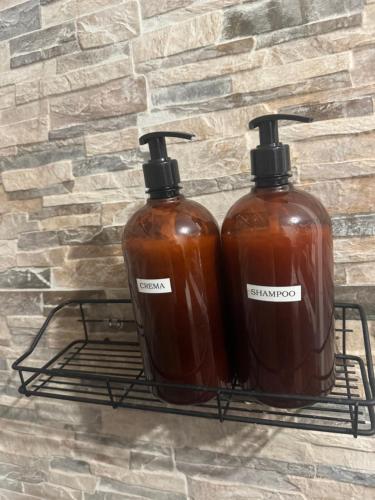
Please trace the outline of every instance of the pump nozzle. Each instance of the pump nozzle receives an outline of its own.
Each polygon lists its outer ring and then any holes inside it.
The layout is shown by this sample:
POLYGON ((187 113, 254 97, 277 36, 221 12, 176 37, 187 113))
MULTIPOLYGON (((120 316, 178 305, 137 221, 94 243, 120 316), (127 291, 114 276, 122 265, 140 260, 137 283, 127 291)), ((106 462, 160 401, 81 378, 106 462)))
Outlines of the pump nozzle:
POLYGON ((252 172, 256 185, 263 186, 273 186, 286 184, 290 175, 290 161, 289 146, 279 142, 278 125, 278 120, 288 120, 304 122, 312 122, 312 118, 297 115, 281 114, 270 114, 261 116, 254 119, 249 122, 249 129, 259 128, 260 143, 256 149, 251 150, 251 158, 252 172))
POLYGON ((249 128, 252 129, 259 127, 260 145, 275 144, 279 144, 278 133, 278 120, 287 120, 305 122, 311 122, 314 120, 311 118, 298 115, 282 114, 271 114, 261 116, 254 119, 249 122, 249 128))
POLYGON ((179 132, 175 132, 162 131, 158 132, 154 132, 146 134, 140 137, 139 141, 140 145, 149 144, 150 154, 152 161, 162 159, 168 158, 165 137, 173 137, 191 140, 194 134, 185 133, 179 132))
POLYGON ((178 193, 180 180, 177 161, 168 157, 166 142, 164 137, 173 137, 191 140, 194 134, 175 132, 162 131, 145 134, 139 138, 140 145, 148 144, 150 152, 150 160, 143 165, 144 178, 146 187, 152 198, 160 198, 174 196, 178 193))

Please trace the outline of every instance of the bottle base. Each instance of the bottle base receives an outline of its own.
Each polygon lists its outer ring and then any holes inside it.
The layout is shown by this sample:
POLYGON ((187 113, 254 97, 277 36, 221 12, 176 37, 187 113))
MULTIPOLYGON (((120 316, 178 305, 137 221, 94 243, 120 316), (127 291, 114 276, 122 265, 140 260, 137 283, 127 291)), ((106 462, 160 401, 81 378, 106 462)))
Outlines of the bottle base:
MULTIPOLYGON (((315 402, 308 401, 301 399, 303 400, 295 400, 267 398, 260 397, 256 399, 260 403, 271 407, 289 409, 296 409, 308 407, 317 403, 315 402)), ((303 395, 315 397, 324 397, 330 394, 335 384, 335 377, 329 388, 325 390, 315 394, 311 393, 301 394, 301 396, 303 395)))
POLYGON ((176 390, 157 388, 150 390, 154 396, 159 399, 166 403, 176 405, 191 405, 204 403, 209 401, 215 397, 215 393, 207 392, 184 390, 185 389, 176 390))

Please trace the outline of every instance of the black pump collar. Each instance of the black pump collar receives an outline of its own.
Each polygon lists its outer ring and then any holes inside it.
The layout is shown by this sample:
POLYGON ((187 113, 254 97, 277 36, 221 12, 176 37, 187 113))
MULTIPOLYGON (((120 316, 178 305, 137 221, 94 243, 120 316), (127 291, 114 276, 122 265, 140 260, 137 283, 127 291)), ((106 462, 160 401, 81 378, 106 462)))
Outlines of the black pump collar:
POLYGON ((312 118, 297 115, 281 114, 270 114, 261 116, 254 119, 249 122, 249 129, 259 128, 260 144, 256 149, 251 150, 251 172, 256 186, 267 187, 272 187, 285 184, 290 176, 290 154, 288 145, 279 142, 278 125, 278 120, 290 120, 304 122, 311 122, 312 118))
POLYGON ((175 137, 190 140, 195 136, 193 134, 177 132, 165 132, 161 131, 146 134, 140 137, 139 142, 141 145, 148 144, 150 152, 150 159, 147 163, 143 164, 143 170, 146 188, 151 198, 168 198, 176 196, 179 192, 180 188, 180 179, 177 161, 168 157, 166 142, 164 137, 175 137))

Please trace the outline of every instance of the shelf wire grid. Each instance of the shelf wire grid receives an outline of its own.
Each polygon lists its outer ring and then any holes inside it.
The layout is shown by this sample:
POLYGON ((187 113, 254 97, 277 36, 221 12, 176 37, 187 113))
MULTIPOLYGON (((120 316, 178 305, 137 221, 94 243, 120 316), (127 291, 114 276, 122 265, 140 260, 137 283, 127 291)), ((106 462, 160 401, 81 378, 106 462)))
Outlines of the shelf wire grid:
POLYGON ((361 306, 353 304, 336 304, 336 333, 339 349, 336 358, 336 380, 334 388, 329 395, 320 397, 282 394, 269 394, 243 390, 234 382, 230 388, 218 388, 153 382, 145 378, 142 357, 138 342, 130 340, 90 339, 90 325, 104 323, 111 329, 121 329, 126 320, 110 319, 90 319, 86 317, 84 308, 89 304, 128 304, 130 300, 91 300, 66 302, 55 308, 50 314, 28 351, 13 364, 13 368, 18 370, 21 381, 20 392, 25 395, 99 404, 114 407, 217 419, 222 422, 232 421, 354 435, 371 435, 375 433, 374 407, 375 403, 375 386, 369 334, 365 314, 361 306), (70 306, 78 306, 83 327, 83 338, 72 342, 41 367, 33 367, 20 364, 31 355, 57 311, 70 306), (154 396, 153 391, 157 387, 171 387, 191 391, 208 391, 214 395, 213 399, 206 403, 185 406, 168 404, 154 396), (353 335, 352 329, 348 327, 348 316, 359 318, 363 337, 364 358, 348 353, 348 335, 353 335), (303 408, 293 409, 272 408, 256 401, 259 396, 282 400, 287 399, 303 400, 306 404, 303 408), (27 379, 25 373, 31 374, 27 379))

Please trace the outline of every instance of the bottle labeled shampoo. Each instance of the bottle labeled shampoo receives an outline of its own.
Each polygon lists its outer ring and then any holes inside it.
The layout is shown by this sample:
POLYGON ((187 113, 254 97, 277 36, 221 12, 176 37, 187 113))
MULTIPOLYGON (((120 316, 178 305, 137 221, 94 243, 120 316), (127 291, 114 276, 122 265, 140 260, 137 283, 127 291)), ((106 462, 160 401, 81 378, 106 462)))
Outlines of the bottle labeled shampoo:
MULTIPOLYGON (((285 394, 317 396, 328 394, 334 383, 334 304, 332 235, 329 215, 320 202, 313 196, 294 187, 290 180, 290 162, 289 147, 278 141, 278 120, 292 120, 307 122, 312 120, 301 116, 275 114, 258 117, 249 123, 251 129, 258 127, 260 134, 260 145, 251 152, 252 173, 255 185, 251 191, 235 203, 227 214, 222 227, 222 244, 232 321, 235 331, 236 364, 239 380, 245 389, 276 394, 285 394)), ((260 398, 264 403, 281 407, 295 407, 307 405, 306 401, 296 399, 260 398)))
MULTIPOLYGON (((219 277, 220 255, 220 234, 213 216, 201 205, 184 197, 180 192, 180 179, 177 161, 168 157, 165 140, 166 136, 191 139, 193 135, 175 132, 155 132, 140 137, 140 144, 148 144, 151 158, 143 167, 145 183, 149 197, 144 207, 137 211, 126 224, 123 236, 123 249, 128 271, 130 289, 144 361, 147 378, 160 383, 188 384, 215 387, 225 385, 228 378, 219 277)), ((211 392, 158 386, 154 391, 155 395, 169 403, 188 404, 203 402, 214 396, 211 392)))

